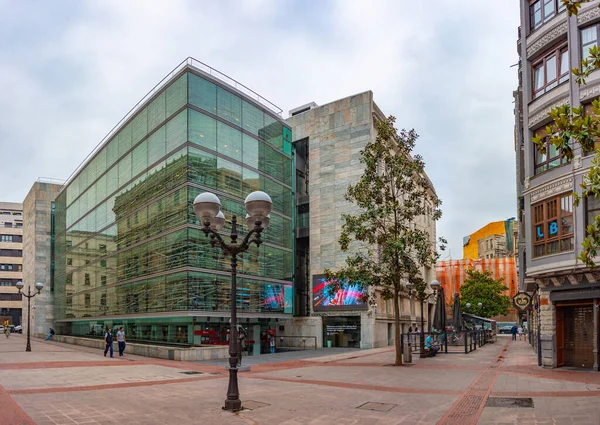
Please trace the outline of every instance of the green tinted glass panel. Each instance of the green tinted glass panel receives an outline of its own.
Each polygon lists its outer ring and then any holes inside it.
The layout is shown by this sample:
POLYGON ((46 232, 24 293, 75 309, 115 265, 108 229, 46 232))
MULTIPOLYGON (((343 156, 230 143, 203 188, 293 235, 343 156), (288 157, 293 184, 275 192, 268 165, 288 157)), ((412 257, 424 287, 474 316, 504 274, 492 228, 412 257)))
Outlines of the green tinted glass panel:
POLYGON ((188 108, 189 114, 189 133, 188 140, 193 143, 207 148, 216 151, 217 130, 216 125, 216 120, 204 114, 188 108))
POLYGON ((257 108, 246 101, 242 101, 242 127, 247 131, 253 134, 258 136, 260 131, 264 126, 264 115, 263 111, 257 108))
POLYGON ((131 123, 122 128, 118 135, 119 151, 119 156, 121 156, 131 148, 132 144, 132 127, 131 123))
POLYGON ((239 197, 242 197, 242 167, 229 161, 219 158, 217 160, 217 187, 223 191, 239 197))
POLYGON ((148 118, 147 108, 143 108, 132 121, 132 145, 134 145, 147 135, 148 131, 148 118))
POLYGON ((189 83, 189 103, 197 107, 216 115, 217 111, 217 89, 216 85, 194 74, 188 73, 189 83))
POLYGON ((107 168, 111 166, 117 162, 119 157, 119 150, 118 137, 114 137, 107 146, 107 168))
POLYGON ((184 74, 169 86, 166 90, 166 113, 167 117, 169 117, 186 104, 187 90, 187 76, 184 74))
POLYGON ((131 168, 132 162, 131 153, 129 153, 119 161, 118 167, 119 177, 119 187, 120 187, 127 183, 131 180, 132 175, 131 174, 131 168))
POLYGON ((132 175, 136 176, 146 169, 148 164, 148 149, 147 139, 133 150, 132 155, 132 175))
POLYGON ((163 123, 166 118, 166 109, 165 105, 166 99, 166 94, 163 92, 149 104, 148 109, 148 132, 150 132, 155 128, 163 123))
POLYGON ((155 131, 148 139, 148 165, 152 165, 157 161, 165 157, 166 153, 166 129, 164 125, 155 131))
POLYGON ((217 161, 216 156, 205 152, 195 148, 190 147, 188 150, 188 164, 189 172, 188 177, 189 181, 195 183, 212 188, 216 188, 217 171, 217 161))
POLYGON ((178 115, 167 122, 166 129, 166 142, 167 144, 166 151, 170 152, 174 150, 186 142, 187 138, 187 112, 182 110, 178 115))
POLYGON ((245 134, 244 133, 242 145, 243 161, 245 165, 259 169, 259 141, 245 134))
POLYGON ((241 161, 242 157, 242 133, 238 130, 228 125, 221 122, 217 122, 217 151, 221 154, 236 160, 241 161))
POLYGON ((220 87, 217 87, 217 115, 222 118, 238 126, 241 126, 241 100, 239 97, 220 87))

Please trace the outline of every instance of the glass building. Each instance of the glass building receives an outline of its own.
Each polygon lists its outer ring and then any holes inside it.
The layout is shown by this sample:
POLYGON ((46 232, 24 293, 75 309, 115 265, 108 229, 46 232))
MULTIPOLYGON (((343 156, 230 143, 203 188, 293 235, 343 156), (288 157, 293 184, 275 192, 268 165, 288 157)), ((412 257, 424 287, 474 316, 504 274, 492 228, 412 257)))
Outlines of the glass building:
POLYGON ((270 227, 263 233, 264 245, 254 246, 239 261, 237 307, 241 324, 263 335, 280 319, 292 316, 293 232, 293 158, 291 128, 257 95, 233 80, 226 83, 222 74, 204 72, 206 65, 188 59, 164 80, 125 118, 69 180, 55 201, 54 285, 57 333, 78 336, 102 336, 106 326, 125 327, 128 340, 191 344, 224 344, 227 340, 230 305, 230 267, 228 259, 218 248, 212 248, 193 212, 192 202, 200 192, 211 191, 220 197, 227 221, 222 233, 229 234, 232 214, 244 221, 243 199, 252 191, 263 190, 273 199, 270 227))

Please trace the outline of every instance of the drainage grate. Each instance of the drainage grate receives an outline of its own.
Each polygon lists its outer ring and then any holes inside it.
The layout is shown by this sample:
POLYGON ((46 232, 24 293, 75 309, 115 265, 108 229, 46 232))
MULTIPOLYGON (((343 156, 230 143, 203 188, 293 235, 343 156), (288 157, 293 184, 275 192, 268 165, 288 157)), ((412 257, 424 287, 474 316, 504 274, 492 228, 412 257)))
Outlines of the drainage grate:
POLYGON ((182 371, 184 372, 180 372, 180 373, 188 375, 196 375, 203 374, 202 372, 192 371, 182 371))
POLYGON ((393 409, 393 408, 397 406, 396 404, 381 403, 375 402, 368 402, 361 405, 356 408, 359 409, 378 411, 389 411, 393 409))
POLYGON ((532 398, 521 398, 499 397, 489 397, 486 403, 486 407, 512 408, 532 408, 534 407, 532 398))
POLYGON ((250 400, 248 401, 244 401, 242 402, 242 406, 244 410, 254 410, 263 407, 271 405, 269 404, 250 400))

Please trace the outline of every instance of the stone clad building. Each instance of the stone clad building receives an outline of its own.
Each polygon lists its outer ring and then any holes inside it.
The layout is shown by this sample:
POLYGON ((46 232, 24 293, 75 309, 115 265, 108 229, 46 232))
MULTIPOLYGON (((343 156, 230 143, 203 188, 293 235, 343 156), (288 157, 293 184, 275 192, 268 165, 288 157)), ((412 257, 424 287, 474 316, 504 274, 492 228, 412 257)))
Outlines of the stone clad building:
POLYGON ((12 326, 20 325, 22 321, 21 298, 15 285, 19 281, 23 279, 23 206, 21 203, 7 202, 0 202, 0 325, 7 326, 14 325, 12 326))
POLYGON ((569 17, 562 2, 558 0, 521 0, 521 22, 517 47, 520 54, 519 87, 514 93, 517 104, 515 108, 515 122, 518 206, 519 210, 519 288, 534 295, 533 309, 529 313, 529 323, 533 331, 531 341, 538 356, 539 364, 548 367, 573 367, 599 371, 599 334, 600 272, 588 269, 577 259, 587 224, 600 212, 600 200, 592 197, 575 208, 572 193, 577 190, 589 168, 593 157, 593 152, 584 152, 579 144, 574 144, 574 160, 566 162, 549 142, 544 128, 552 122, 547 113, 555 106, 568 104, 573 107, 583 106, 587 108, 600 93, 600 71, 593 72, 585 85, 579 86, 569 70, 579 67, 591 47, 600 43, 600 11, 597 0, 583 4, 578 14, 569 17), (544 155, 531 140, 537 134, 548 146, 544 155))
MULTIPOLYGON (((53 256, 54 238, 52 234, 54 223, 54 200, 63 186, 57 182, 45 179, 40 179, 34 183, 23 203, 24 217, 23 256, 23 273, 24 293, 30 285, 33 293, 37 281, 43 283, 44 287, 40 294, 31 299, 31 334, 40 336, 48 334, 49 327, 54 326, 54 296, 55 288, 53 274, 54 263, 53 256)), ((23 309, 23 332, 27 332, 27 298, 23 297, 22 303, 23 309)))
MULTIPOLYGON (((295 279, 297 315, 306 317, 296 317, 291 331, 286 330, 286 335, 293 333, 317 334, 323 346, 352 346, 366 348, 393 345, 393 308, 391 300, 382 301, 376 291, 377 306, 372 310, 361 299, 358 293, 352 293, 351 288, 343 295, 343 299, 330 299, 324 290, 327 284, 323 274, 325 268, 338 269, 345 265, 346 253, 341 251, 338 242, 342 226, 341 214, 351 212, 355 207, 343 198, 348 186, 357 183, 363 172, 359 154, 369 141, 376 139, 375 120, 383 120, 385 116, 373 100, 373 92, 367 91, 320 106, 313 102, 290 111, 291 117, 286 120, 292 129, 296 163, 296 268, 295 279)), ((404 299, 401 306, 402 332, 406 332, 411 325, 413 329, 420 326, 420 311, 416 300, 404 299)), ((435 241, 435 226, 430 209, 416 224, 428 230, 433 242, 435 241)), ((435 278, 433 268, 428 268, 422 272, 425 280, 430 283, 435 278)), ((431 315, 432 304, 425 304, 424 315, 426 327, 431 315)))

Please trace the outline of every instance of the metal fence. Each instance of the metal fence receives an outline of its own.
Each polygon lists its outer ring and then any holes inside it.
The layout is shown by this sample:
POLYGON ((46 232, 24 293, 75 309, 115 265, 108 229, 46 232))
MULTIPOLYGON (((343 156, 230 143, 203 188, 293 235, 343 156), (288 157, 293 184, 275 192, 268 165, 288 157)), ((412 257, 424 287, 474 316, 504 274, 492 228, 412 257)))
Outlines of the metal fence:
MULTIPOLYGON (((487 330, 468 330, 464 331, 450 331, 435 335, 435 345, 440 347, 439 353, 462 353, 467 354, 488 343, 495 342, 494 336, 490 334, 487 330)), ((427 334, 415 333, 403 333, 401 336, 401 347, 404 352, 405 342, 412 353, 422 352, 421 348, 424 343, 427 334)))

